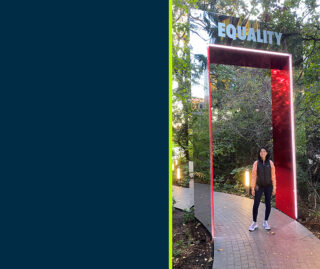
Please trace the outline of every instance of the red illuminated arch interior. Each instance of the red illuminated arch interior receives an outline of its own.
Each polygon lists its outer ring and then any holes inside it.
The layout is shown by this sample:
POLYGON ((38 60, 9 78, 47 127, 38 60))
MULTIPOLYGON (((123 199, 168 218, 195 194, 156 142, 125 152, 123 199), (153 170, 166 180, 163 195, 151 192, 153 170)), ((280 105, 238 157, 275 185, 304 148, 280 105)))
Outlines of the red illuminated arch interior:
MULTIPOLYGON (((296 189, 295 158, 295 150, 293 117, 292 94, 292 82, 291 55, 289 54, 239 48, 216 45, 210 45, 208 48, 208 62, 212 64, 220 64, 241 66, 258 68, 271 69, 272 112, 274 162, 276 167, 277 188, 276 201, 276 208, 294 219, 297 218, 296 189)), ((213 189, 214 185, 213 172, 213 167, 214 161, 212 157, 212 122, 211 113, 209 113, 210 117, 210 141, 211 149, 210 153, 211 163, 211 188, 212 222, 212 236, 214 236, 214 208, 213 189)), ((209 82, 209 104, 211 108, 211 85, 209 82)), ((210 74, 210 64, 209 66, 209 76, 210 74)))

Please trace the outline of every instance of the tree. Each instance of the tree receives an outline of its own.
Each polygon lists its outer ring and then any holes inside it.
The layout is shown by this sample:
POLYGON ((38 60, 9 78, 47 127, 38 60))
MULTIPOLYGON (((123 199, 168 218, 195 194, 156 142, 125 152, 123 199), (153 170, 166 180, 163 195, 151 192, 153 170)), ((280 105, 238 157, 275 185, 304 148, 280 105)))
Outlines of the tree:
MULTIPOLYGON (((316 0, 285 0, 282 5, 276 0, 255 0, 247 1, 219 0, 181 1, 175 0, 174 5, 174 16, 173 29, 175 42, 173 52, 174 72, 173 76, 177 86, 173 98, 176 107, 181 106, 174 112, 173 119, 178 123, 174 128, 174 139, 184 150, 189 160, 188 151, 192 145, 188 131, 192 122, 192 128, 196 128, 201 125, 208 127, 198 114, 191 114, 190 89, 190 82, 191 72, 199 73, 204 70, 194 70, 190 63, 190 52, 188 42, 189 25, 187 19, 188 8, 198 8, 202 10, 248 19, 252 19, 254 17, 269 29, 283 33, 283 39, 287 51, 293 55, 294 79, 294 90, 298 181, 299 193, 305 197, 310 192, 314 193, 313 198, 320 200, 320 57, 320 27, 319 6, 316 0)), ((241 160, 236 157, 236 152, 242 152, 247 145, 273 144, 268 133, 259 140, 262 126, 256 125, 257 129, 250 129, 253 120, 265 124, 270 122, 269 110, 265 107, 259 108, 259 100, 252 106, 247 106, 249 98, 241 89, 250 88, 252 92, 258 91, 256 85, 258 77, 263 74, 243 73, 237 78, 229 67, 211 67, 216 70, 211 77, 212 83, 219 91, 213 90, 213 109, 218 108, 214 130, 218 142, 212 146, 216 159, 221 160, 221 171, 226 172, 223 160, 236 160, 238 166, 248 162, 254 153, 247 154, 248 158, 241 160), (238 108, 231 100, 236 97, 240 100, 238 108), (265 115, 256 112, 267 111, 265 115), (224 106, 227 102, 230 106, 224 106)), ((208 150, 206 144, 207 134, 205 129, 203 132, 193 134, 198 144, 194 146, 194 160, 204 172, 208 167, 208 150), (204 164, 200 165, 202 159, 204 164)), ((267 87, 267 83, 265 73, 261 90, 267 87)), ((269 95, 263 95, 265 99, 265 104, 269 104, 269 95)), ((206 60, 204 56, 202 69, 206 68, 206 60)), ((318 207, 316 202, 313 207, 318 207)))
POLYGON ((191 159, 189 152, 192 147, 192 144, 189 135, 190 123, 192 114, 191 111, 191 71, 190 58, 189 35, 188 8, 196 8, 197 0, 185 0, 187 1, 174 0, 173 3, 173 49, 172 53, 173 59, 173 77, 174 85, 176 85, 173 90, 173 111, 172 115, 173 125, 173 140, 183 149, 185 156, 188 161, 191 159))

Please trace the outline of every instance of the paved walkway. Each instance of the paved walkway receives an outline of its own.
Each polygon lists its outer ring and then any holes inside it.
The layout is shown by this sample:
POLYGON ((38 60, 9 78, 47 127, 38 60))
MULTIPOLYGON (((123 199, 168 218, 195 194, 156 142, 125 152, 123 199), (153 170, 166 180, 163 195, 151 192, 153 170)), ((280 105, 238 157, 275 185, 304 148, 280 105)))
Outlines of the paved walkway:
POLYGON ((269 219, 269 223, 272 228, 270 232, 266 231, 262 225, 264 217, 265 206, 261 202, 257 221, 259 228, 253 232, 249 232, 248 228, 252 221, 252 212, 253 200, 243 197, 222 193, 214 192, 215 210, 215 236, 214 240, 215 246, 215 252, 213 268, 273 268, 279 268, 320 269, 320 240, 315 237, 311 232, 302 225, 276 209, 272 208, 269 219))
MULTIPOLYGON (((226 268, 255 268, 260 269, 269 268, 273 269, 280 268, 291 269, 295 268, 304 269, 320 269, 320 240, 315 237, 311 232, 299 223, 276 209, 272 208, 269 220, 272 229, 268 232, 262 226, 264 215, 265 206, 262 202, 259 208, 258 221, 259 229, 249 233, 248 228, 252 221, 252 212, 253 200, 243 197, 222 193, 214 192, 215 212, 215 235, 214 242, 215 244, 213 268, 217 269, 226 268)), ((195 209, 196 217, 210 230, 210 208, 206 202, 202 206, 196 198, 195 209)), ((203 199, 210 199, 210 190, 209 185, 195 183, 195 195, 202 195, 203 199)))
POLYGON ((189 210, 193 205, 194 207, 194 185, 193 180, 190 180, 189 184, 189 188, 186 188, 172 185, 173 194, 172 195, 176 202, 173 207, 184 210, 185 209, 189 210))

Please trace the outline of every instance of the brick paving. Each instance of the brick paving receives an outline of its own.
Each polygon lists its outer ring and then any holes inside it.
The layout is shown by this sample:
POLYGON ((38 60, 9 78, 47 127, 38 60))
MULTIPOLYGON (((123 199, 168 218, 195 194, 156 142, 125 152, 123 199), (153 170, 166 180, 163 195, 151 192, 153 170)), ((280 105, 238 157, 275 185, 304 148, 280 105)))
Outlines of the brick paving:
POLYGON ((215 236, 214 240, 215 244, 213 268, 255 268, 262 269, 267 268, 274 269, 279 268, 320 269, 320 240, 314 236, 311 232, 302 225, 276 209, 272 208, 269 220, 271 231, 266 231, 262 225, 264 218, 265 205, 260 203, 259 211, 257 220, 259 228, 253 232, 249 232, 248 228, 252 221, 252 212, 253 200, 248 198, 222 193, 214 192, 215 212, 215 236))
MULTIPOLYGON (((252 212, 253 200, 248 198, 219 192, 214 192, 215 214, 215 236, 214 241, 215 245, 213 269, 227 268, 225 269, 233 268, 280 269, 284 268, 289 269, 320 269, 320 240, 313 235, 309 230, 299 223, 273 207, 269 219, 271 231, 266 231, 262 225, 264 218, 265 205, 260 203, 259 211, 257 220, 259 228, 253 232, 249 232, 248 228, 252 221, 252 212)), ((179 192, 175 191, 176 197, 180 203, 184 199, 190 199, 183 204, 190 206, 194 201, 195 215, 206 227, 210 231, 210 185, 194 183, 195 186, 194 191, 195 196, 193 201, 189 188, 189 193, 179 197, 179 192)))

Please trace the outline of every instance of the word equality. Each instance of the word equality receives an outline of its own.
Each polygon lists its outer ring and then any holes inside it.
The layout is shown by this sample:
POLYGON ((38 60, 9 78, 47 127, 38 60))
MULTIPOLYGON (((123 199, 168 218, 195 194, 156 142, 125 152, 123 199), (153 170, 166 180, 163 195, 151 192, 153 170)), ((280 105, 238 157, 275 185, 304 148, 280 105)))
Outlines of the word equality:
POLYGON ((238 39, 262 43, 267 43, 272 44, 273 42, 273 36, 274 38, 275 36, 277 45, 280 46, 280 42, 282 34, 283 33, 279 33, 271 31, 263 30, 262 32, 258 28, 255 34, 254 28, 249 28, 248 35, 247 34, 247 30, 245 26, 237 26, 237 29, 234 25, 230 24, 228 24, 226 28, 224 23, 220 23, 219 21, 218 26, 218 36, 222 37, 226 37, 226 35, 230 38, 234 40, 238 39))

